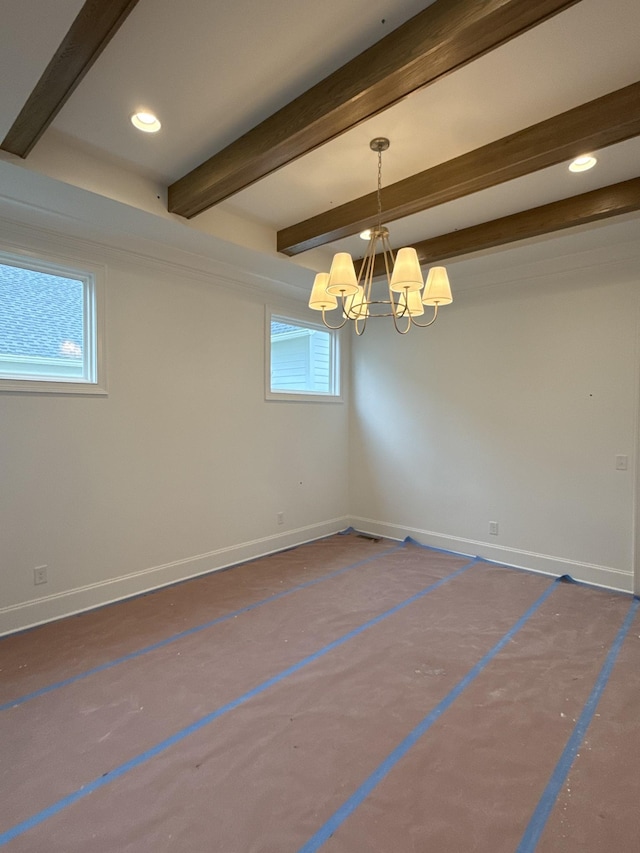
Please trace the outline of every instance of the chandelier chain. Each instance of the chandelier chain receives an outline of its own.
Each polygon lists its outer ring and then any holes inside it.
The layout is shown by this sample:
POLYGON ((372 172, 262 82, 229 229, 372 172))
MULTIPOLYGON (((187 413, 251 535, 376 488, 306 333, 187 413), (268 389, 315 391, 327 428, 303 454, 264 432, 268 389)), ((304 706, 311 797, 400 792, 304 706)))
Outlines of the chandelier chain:
POLYGON ((378 150, 378 156, 377 199, 378 229, 382 228, 382 207, 381 198, 382 176, 382 150, 378 150))

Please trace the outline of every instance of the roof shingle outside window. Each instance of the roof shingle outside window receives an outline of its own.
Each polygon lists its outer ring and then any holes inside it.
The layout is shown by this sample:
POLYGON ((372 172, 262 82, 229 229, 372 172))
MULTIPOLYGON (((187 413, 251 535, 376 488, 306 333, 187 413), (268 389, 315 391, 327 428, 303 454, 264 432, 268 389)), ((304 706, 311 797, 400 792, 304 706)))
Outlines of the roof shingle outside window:
POLYGON ((0 355, 79 359, 82 357, 83 334, 83 283, 77 280, 6 265, 0 265, 0 355))

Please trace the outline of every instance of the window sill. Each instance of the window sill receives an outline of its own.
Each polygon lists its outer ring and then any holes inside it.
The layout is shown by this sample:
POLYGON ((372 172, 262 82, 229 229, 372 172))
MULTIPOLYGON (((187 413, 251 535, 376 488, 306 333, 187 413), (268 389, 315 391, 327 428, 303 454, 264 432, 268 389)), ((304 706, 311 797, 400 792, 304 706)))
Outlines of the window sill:
POLYGON ((266 391, 265 395, 265 399, 269 401, 292 402, 330 403, 344 403, 343 396, 327 394, 311 394, 307 392, 285 391, 266 391))
POLYGON ((0 379, 0 393, 26 393, 76 395, 101 396, 108 396, 107 388, 95 383, 31 380, 18 380, 0 379))

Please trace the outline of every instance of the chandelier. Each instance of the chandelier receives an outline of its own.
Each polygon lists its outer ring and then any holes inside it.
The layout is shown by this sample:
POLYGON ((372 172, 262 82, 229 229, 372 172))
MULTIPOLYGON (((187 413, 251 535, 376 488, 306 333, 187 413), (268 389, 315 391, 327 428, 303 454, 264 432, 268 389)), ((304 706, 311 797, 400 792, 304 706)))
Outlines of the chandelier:
MULTIPOLYGON (((439 306, 452 303, 452 295, 445 267, 431 267, 425 286, 416 250, 412 247, 400 248, 395 257, 389 242, 389 231, 382 223, 381 189, 382 183, 382 152, 388 149, 390 144, 387 138, 379 137, 370 141, 370 148, 378 154, 377 215, 376 225, 369 231, 368 246, 357 276, 351 255, 341 251, 334 256, 330 272, 316 274, 309 302, 310 309, 321 311, 324 325, 331 329, 340 329, 349 321, 353 321, 356 334, 363 335, 369 317, 392 317, 396 331, 404 335, 414 326, 424 328, 433 324, 437 317, 439 306), (377 251, 383 260, 386 279, 386 290, 376 299, 373 284, 377 251), (339 300, 343 319, 338 325, 331 325, 326 318, 326 312, 339 308, 339 300), (424 305, 433 306, 433 317, 426 323, 418 322, 416 318, 424 315, 424 305)), ((385 283, 376 283, 381 289, 385 283)))

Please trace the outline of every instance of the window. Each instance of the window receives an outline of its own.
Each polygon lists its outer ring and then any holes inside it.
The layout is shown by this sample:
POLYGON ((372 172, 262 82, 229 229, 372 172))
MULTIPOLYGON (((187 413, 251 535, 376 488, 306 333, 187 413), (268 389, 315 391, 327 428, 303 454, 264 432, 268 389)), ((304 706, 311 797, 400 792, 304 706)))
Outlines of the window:
POLYGON ((267 399, 323 400, 340 400, 338 338, 336 333, 316 324, 273 314, 267 311, 267 399))
POLYGON ((57 264, 0 252, 0 390, 78 393, 105 393, 100 360, 102 349, 98 313, 101 291, 99 287, 99 271, 80 271, 57 264))

